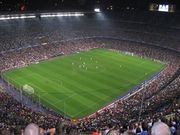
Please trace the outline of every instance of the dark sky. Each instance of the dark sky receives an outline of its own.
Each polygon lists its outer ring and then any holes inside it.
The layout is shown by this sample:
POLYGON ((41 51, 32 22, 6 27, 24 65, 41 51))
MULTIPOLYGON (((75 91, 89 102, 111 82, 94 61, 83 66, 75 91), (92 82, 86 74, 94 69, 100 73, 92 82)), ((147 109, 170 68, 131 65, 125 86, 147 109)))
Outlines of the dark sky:
POLYGON ((169 3, 177 5, 177 8, 179 8, 180 6, 179 7, 180 0, 0 0, 0 10, 3 11, 3 10, 5 11, 12 10, 10 11, 29 10, 50 10, 63 9, 61 10, 68 9, 80 9, 84 10, 84 9, 88 10, 92 9, 97 6, 99 6, 102 8, 106 9, 107 7, 112 5, 113 7, 117 8, 128 7, 126 6, 132 7, 136 9, 147 9, 150 2, 151 3, 169 3), (23 8, 21 7, 24 6, 23 8))
POLYGON ((77 8, 75 9, 84 8, 90 8, 94 5, 95 1, 96 0, 0 0, 0 6, 1 10, 3 7, 4 9, 7 8, 11 8, 13 10, 18 10, 19 7, 21 7, 21 5, 25 5, 27 9, 31 10, 38 9, 44 9, 42 10, 49 9, 73 9, 77 8))

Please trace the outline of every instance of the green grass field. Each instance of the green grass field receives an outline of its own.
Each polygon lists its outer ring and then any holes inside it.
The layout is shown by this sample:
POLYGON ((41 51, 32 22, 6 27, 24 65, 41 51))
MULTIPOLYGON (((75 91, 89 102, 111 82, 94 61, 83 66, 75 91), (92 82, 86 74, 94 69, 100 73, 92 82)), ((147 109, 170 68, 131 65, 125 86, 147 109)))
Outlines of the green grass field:
POLYGON ((120 96, 150 77, 154 74, 161 70, 165 65, 135 56, 130 56, 125 54, 104 49, 94 49, 87 52, 82 52, 74 54, 68 56, 58 57, 51 60, 41 62, 38 64, 34 64, 27 67, 10 71, 4 73, 5 78, 11 83, 18 88, 22 88, 26 83, 34 89, 34 94, 31 95, 37 100, 39 95, 41 103, 59 113, 63 113, 72 118, 81 118, 89 115, 93 113, 99 109, 107 105, 120 96))

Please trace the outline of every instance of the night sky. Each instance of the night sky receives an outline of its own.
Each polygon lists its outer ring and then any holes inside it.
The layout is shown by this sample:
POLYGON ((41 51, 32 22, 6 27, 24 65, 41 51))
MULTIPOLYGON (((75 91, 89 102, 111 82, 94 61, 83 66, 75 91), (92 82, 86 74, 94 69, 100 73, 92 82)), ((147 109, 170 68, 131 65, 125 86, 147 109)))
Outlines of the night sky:
POLYGON ((149 3, 170 4, 175 4, 178 10, 180 6, 179 1, 180 0, 0 0, 0 11, 26 11, 45 10, 91 10, 95 7, 100 7, 105 10, 110 8, 113 7, 112 9, 114 10, 118 10, 129 7, 134 9, 141 10, 147 10, 148 8, 149 3))

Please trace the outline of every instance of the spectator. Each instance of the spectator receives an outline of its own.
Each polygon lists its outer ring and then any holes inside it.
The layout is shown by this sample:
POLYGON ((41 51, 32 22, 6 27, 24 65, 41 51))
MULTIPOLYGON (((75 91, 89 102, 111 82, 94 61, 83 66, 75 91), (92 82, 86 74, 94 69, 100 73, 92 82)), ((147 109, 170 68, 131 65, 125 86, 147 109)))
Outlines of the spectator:
POLYGON ((23 135, 40 135, 40 131, 39 127, 35 124, 32 124, 32 123, 28 125, 25 129, 25 134, 23 135))
POLYGON ((161 122, 158 122, 154 123, 154 124, 151 131, 151 135, 171 135, 171 132, 168 126, 169 125, 164 124, 166 123, 161 122))
POLYGON ((148 127, 147 123, 143 122, 142 125, 142 133, 141 131, 140 135, 148 135, 148 127))
POLYGON ((133 132, 128 130, 129 131, 124 132, 124 134, 122 135, 135 135, 137 134, 133 132))

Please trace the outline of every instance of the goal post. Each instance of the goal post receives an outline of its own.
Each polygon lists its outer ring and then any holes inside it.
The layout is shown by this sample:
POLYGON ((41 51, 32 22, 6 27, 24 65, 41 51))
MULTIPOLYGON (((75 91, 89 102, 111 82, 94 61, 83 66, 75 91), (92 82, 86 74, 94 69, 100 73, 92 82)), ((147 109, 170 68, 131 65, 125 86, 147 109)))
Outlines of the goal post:
POLYGON ((22 90, 28 94, 31 94, 29 95, 34 94, 34 90, 33 87, 29 86, 31 85, 26 84, 24 85, 22 90))

